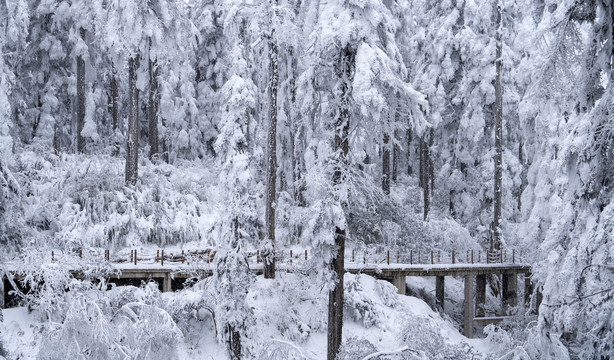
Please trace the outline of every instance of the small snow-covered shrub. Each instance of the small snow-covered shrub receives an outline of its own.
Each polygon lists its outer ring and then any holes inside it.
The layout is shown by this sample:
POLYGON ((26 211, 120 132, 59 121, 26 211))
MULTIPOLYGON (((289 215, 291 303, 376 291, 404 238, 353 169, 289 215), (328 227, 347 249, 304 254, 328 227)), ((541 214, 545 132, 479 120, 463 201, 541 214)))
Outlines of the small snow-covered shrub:
POLYGON ((63 306, 54 306, 53 320, 47 324, 37 358, 42 359, 76 359, 81 358, 104 359, 177 359, 177 345, 184 337, 172 318, 162 306, 161 294, 154 283, 149 283, 142 288, 128 287, 116 287, 109 291, 91 287, 86 291, 71 291, 62 294, 63 306))
POLYGON ((377 308, 376 304, 371 297, 375 294, 370 294, 365 291, 361 282, 361 277, 365 275, 346 275, 344 285, 344 312, 354 320, 357 321, 361 321, 365 327, 369 328, 380 323, 380 317, 384 316, 381 310, 377 308))
MULTIPOLYGON (((363 338, 352 337, 347 339, 342 343, 337 359, 340 360, 350 360, 361 359, 368 355, 375 353, 379 350, 368 340, 363 338)), ((379 360, 377 357, 373 360, 379 360)))
POLYGON ((440 329, 442 325, 436 319, 430 316, 413 316, 406 320, 404 325, 399 333, 399 341, 418 351, 423 351, 426 355, 428 359, 472 359, 476 357, 471 347, 466 343, 455 344, 447 341, 442 334, 440 329))

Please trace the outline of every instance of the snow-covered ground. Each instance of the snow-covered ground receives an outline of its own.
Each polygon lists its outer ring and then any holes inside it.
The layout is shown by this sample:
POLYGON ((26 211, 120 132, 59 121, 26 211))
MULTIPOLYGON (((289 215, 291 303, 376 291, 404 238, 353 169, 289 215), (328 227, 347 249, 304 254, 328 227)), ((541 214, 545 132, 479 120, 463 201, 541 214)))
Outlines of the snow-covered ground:
MULTIPOLYGON (((123 327, 120 314, 126 306, 136 309, 136 302, 151 306, 171 315, 182 335, 173 338, 176 342, 166 354, 178 359, 227 359, 226 349, 216 336, 214 320, 207 308, 219 299, 208 298, 206 286, 198 286, 175 293, 159 293, 155 287, 140 289, 129 287, 112 289, 102 296, 103 290, 90 289, 82 294, 65 294, 63 299, 69 307, 58 307, 58 311, 78 314, 80 327, 72 329, 58 323, 66 314, 52 314, 51 320, 38 311, 29 312, 25 307, 5 309, 0 338, 10 359, 59 358, 50 355, 48 346, 53 344, 70 348, 65 354, 87 353, 88 342, 86 333, 96 333, 98 327, 120 331, 130 330, 140 334, 141 346, 136 347, 126 341, 123 351, 133 351, 137 358, 158 358, 154 346, 146 345, 148 353, 143 350, 148 338, 141 330, 154 330, 157 326, 149 327, 139 319, 129 323, 130 327, 123 327), (81 305, 76 299, 97 305, 101 312, 93 322, 87 306, 83 312, 75 311, 81 305)), ((360 359, 372 353, 393 351, 407 347, 403 358, 458 358, 485 358, 499 350, 496 344, 487 339, 466 339, 447 317, 443 318, 425 302, 415 297, 396 295, 396 288, 389 283, 364 275, 345 274, 346 300, 342 359, 360 359)), ((245 347, 249 359, 324 359, 326 355, 326 319, 327 291, 313 286, 308 277, 282 273, 274 280, 266 280, 261 277, 255 277, 248 295, 248 303, 251 308, 253 322, 249 324, 245 347)), ((118 352, 110 341, 107 349, 98 349, 96 354, 115 358, 118 352)), ((410 278, 413 289, 421 280, 428 293, 428 279, 410 278)), ((453 294, 458 286, 453 279, 447 283, 453 294)), ((454 309, 454 299, 446 305, 454 309)), ((160 341, 153 333, 149 338, 160 341)))

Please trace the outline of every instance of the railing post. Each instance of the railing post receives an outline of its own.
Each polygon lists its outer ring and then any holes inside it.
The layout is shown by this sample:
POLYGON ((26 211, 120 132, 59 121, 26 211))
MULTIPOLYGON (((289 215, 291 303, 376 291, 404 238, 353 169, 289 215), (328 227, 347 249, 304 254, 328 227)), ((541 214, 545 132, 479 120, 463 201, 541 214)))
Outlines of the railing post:
POLYGON ((431 252, 431 264, 434 264, 434 254, 432 249, 431 252))
POLYGON ((397 254, 397 263, 400 263, 400 252, 398 249, 397 254))
POLYGON ((471 263, 474 264, 474 251, 472 248, 471 253, 471 263))
POLYGON ((413 250, 414 249, 410 250, 410 265, 413 265, 413 250))
POLYGON ((260 254, 258 249, 257 251, 257 255, 256 253, 257 257, 257 263, 260 263, 260 254))
POLYGON ((438 263, 441 263, 441 258, 440 260, 441 254, 441 250, 438 250, 438 263))
POLYGON ((418 259, 417 263, 420 264, 421 264, 421 250, 418 250, 418 259))
POLYGON ((512 252, 512 264, 515 264, 515 249, 513 249, 512 252))
POLYGON ((290 263, 292 266, 293 258, 293 251, 291 248, 290 253, 290 263))
POLYGON ((52 249, 51 254, 51 261, 54 262, 55 261, 54 256, 54 252, 52 249))
POLYGON ((161 253, 161 266, 165 265, 164 264, 164 250, 162 250, 161 253))
POLYGON ((185 254, 183 248, 182 251, 182 265, 185 261, 185 254))
POLYGON ((137 254, 137 249, 135 249, 134 252, 134 265, 137 265, 137 257, 138 259, 137 254))
POLYGON ((390 265, 390 250, 387 250, 387 264, 390 265))
POLYGON ((355 249, 352 249, 352 261, 354 264, 355 260, 355 249))
POLYGON ((156 255, 156 262, 158 262, 160 258, 160 251, 158 248, 156 255))
POLYGON ((309 260, 308 259, 308 252, 306 248, 305 250, 305 261, 309 260))
POLYGON ((478 263, 481 263, 481 250, 479 250, 478 253, 478 263))
POLYGON ((455 250, 452 250, 452 264, 455 264, 456 260, 455 262, 455 250))

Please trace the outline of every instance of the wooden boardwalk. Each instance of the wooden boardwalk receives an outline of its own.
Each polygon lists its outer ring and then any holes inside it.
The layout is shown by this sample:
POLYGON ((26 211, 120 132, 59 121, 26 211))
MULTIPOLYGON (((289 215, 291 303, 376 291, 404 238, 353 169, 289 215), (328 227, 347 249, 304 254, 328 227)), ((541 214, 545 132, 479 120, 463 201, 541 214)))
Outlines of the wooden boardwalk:
MULTIPOLYGON (((513 263, 498 262, 486 263, 475 263, 473 253, 467 252, 466 262, 458 263, 453 251, 451 255, 452 264, 434 263, 435 259, 440 260, 441 255, 430 252, 430 263, 425 264, 419 252, 417 259, 411 254, 407 259, 409 263, 391 263, 390 251, 367 257, 366 253, 356 261, 356 255, 354 251, 346 256, 346 271, 353 274, 365 274, 380 279, 389 281, 397 287, 399 294, 406 295, 407 277, 436 277, 436 303, 444 311, 445 287, 445 277, 449 276, 464 277, 464 335, 472 338, 474 324, 482 325, 501 321, 502 317, 485 317, 486 277, 492 275, 502 275, 502 302, 504 307, 518 305, 518 275, 524 275, 524 302, 527 306, 532 288, 530 280, 531 269, 529 265, 516 262, 515 254, 509 258, 513 263)), ((164 251, 137 259, 137 250, 131 251, 130 263, 125 257, 119 261, 111 257, 109 251, 105 249, 103 265, 109 281, 122 285, 137 285, 146 280, 156 281, 164 293, 182 288, 184 281, 191 278, 212 276, 214 272, 213 263, 214 252, 209 250, 192 254, 164 255, 164 251)), ((307 265, 308 255, 307 251, 296 254, 288 250, 288 257, 277 264, 278 272, 304 272, 309 270, 307 265)), ((50 261, 61 261, 67 266, 74 265, 71 275, 76 278, 84 278, 82 269, 87 267, 91 260, 79 253, 77 257, 63 258, 52 253, 50 261)), ((5 275, 0 288, 0 306, 8 305, 6 289, 13 289, 5 275)), ((263 266, 256 252, 249 265, 252 273, 257 276, 263 274, 263 266)), ((9 267, 7 273, 17 279, 24 276, 9 267)), ((401 256, 397 253, 394 260, 402 260, 401 256)))

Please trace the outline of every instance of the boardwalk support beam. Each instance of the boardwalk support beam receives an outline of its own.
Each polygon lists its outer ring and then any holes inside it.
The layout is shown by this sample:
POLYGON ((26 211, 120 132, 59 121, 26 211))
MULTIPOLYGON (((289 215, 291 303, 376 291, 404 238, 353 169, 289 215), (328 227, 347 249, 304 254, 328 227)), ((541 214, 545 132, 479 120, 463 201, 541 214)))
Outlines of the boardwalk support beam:
POLYGON ((398 294, 402 295, 406 295, 406 276, 400 273, 395 273, 392 277, 392 282, 394 286, 398 289, 398 294))
POLYGON ((486 289, 486 275, 476 275, 476 292, 475 299, 476 303, 475 316, 478 317, 485 317, 485 311, 486 289))
POLYGON ((508 308, 517 306, 517 290, 518 286, 517 281, 517 274, 511 274, 507 273, 502 275, 502 299, 504 310, 508 308))
POLYGON ((474 308, 474 276, 470 275, 465 275, 464 296, 464 335, 468 338, 473 338, 473 330, 474 308))
POLYGON ((164 274, 163 287, 163 292, 171 292, 172 290, 171 284, 172 282, 171 276, 169 271, 164 274))
POLYGON ((436 279, 436 303, 442 310, 443 311, 444 310, 445 292, 445 276, 437 276, 436 279))

